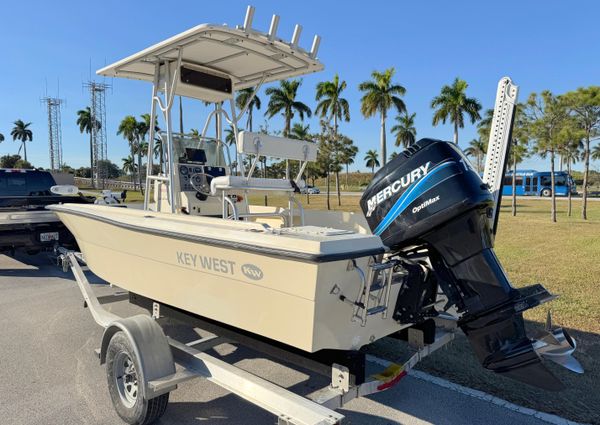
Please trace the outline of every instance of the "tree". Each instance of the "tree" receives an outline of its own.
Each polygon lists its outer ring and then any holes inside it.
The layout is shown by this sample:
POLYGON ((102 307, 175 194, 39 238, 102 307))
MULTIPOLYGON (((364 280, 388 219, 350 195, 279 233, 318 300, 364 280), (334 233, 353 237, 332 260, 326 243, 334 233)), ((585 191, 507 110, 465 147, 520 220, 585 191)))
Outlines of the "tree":
MULTIPOLYGON (((150 114, 145 113, 139 116, 143 119, 137 123, 135 134, 136 134, 136 143, 137 141, 136 151, 138 158, 138 175, 140 188, 143 192, 144 189, 142 173, 142 157, 147 156, 148 144, 146 138, 150 130, 151 123, 151 119, 150 114)), ((183 129, 181 129, 181 134, 183 134, 183 129)), ((180 101, 181 103, 181 96, 180 101)), ((146 172, 147 175, 147 169, 146 172)))
POLYGON ((484 115, 479 122, 477 126, 477 130, 481 140, 482 140, 487 144, 489 142, 492 125, 493 119, 494 109, 487 109, 484 114, 484 115))
MULTIPOLYGON (((572 169, 571 168, 572 165, 581 159, 581 150, 583 149, 584 145, 582 141, 585 137, 585 133, 582 129, 578 127, 577 123, 574 119, 566 120, 566 123, 559 133, 558 136, 558 152, 560 153, 561 159, 566 165, 567 169, 567 173, 570 179, 572 169)), ((568 216, 572 216, 572 204, 571 183, 569 179, 567 183, 568 187, 568 216)))
POLYGON ((366 166, 372 169, 372 173, 374 174, 374 168, 380 166, 380 164, 377 156, 377 152, 374 150, 368 150, 364 158, 366 162, 366 166))
POLYGON ((76 170, 75 171, 75 177, 90 178, 91 176, 91 168, 89 167, 81 167, 76 170))
POLYGON ((482 173, 482 160, 486 153, 487 149, 487 144, 480 138, 476 139, 472 139, 469 143, 469 147, 463 151, 468 156, 474 157, 476 160, 476 168, 478 173, 482 173))
POLYGON ((394 118, 398 123, 391 128, 392 133, 396 134, 396 138, 395 145, 398 146, 402 145, 406 148, 415 143, 416 137, 416 129, 414 125, 414 121, 416 116, 416 112, 410 115, 406 112, 403 114, 399 115, 394 118))
MULTIPOLYGON (((134 116, 128 115, 120 123, 118 128, 117 135, 122 135, 129 145, 130 149, 130 154, 129 158, 132 158, 133 161, 135 157, 136 143, 136 139, 138 132, 138 123, 134 116)), ((134 168, 130 169, 132 178, 132 182, 134 185, 134 190, 138 189, 136 188, 136 167, 132 167, 134 168)))
POLYGON ((451 86, 446 85, 442 87, 440 94, 431 101, 431 108, 435 110, 432 123, 436 127, 441 121, 444 125, 448 119, 454 126, 454 143, 458 145, 458 128, 464 128, 464 114, 466 113, 470 119, 472 124, 481 118, 479 112, 482 107, 478 100, 474 98, 467 97, 466 92, 468 86, 467 82, 457 77, 451 86))
POLYGON ((65 163, 64 163, 60 165, 59 171, 62 173, 66 173, 73 174, 75 173, 75 169, 65 163))
MULTIPOLYGON (((339 174, 342 170, 342 164, 346 164, 349 156, 351 155, 355 155, 358 149, 354 150, 353 142, 350 138, 339 133, 332 127, 331 135, 331 139, 329 142, 329 150, 332 156, 332 167, 331 171, 335 174, 336 193, 337 193, 338 206, 341 206, 341 198, 339 174)), ((347 183, 347 173, 346 175, 346 185, 347 183)))
POLYGON ((237 107, 241 110, 248 102, 251 97, 253 98, 250 102, 246 111, 247 115, 246 125, 246 129, 251 132, 253 127, 252 122, 253 111, 255 107, 258 111, 261 107, 261 102, 260 98, 256 94, 254 96, 255 88, 246 88, 239 91, 236 99, 236 103, 237 107))
POLYGON ((321 170, 322 174, 326 179, 326 185, 327 195, 326 199, 328 211, 330 208, 330 177, 331 173, 337 173, 341 170, 340 163, 339 149, 338 142, 334 136, 334 131, 332 126, 325 120, 321 120, 321 132, 316 137, 319 142, 319 149, 317 157, 317 164, 321 170))
MULTIPOLYGON (((284 124, 283 137, 289 137, 291 128, 291 122, 297 112, 303 122, 304 116, 311 117, 312 113, 311 109, 305 104, 296 99, 298 89, 303 81, 300 80, 282 80, 279 87, 268 87, 265 92, 270 98, 265 115, 271 118, 280 112, 284 118, 284 124)), ((286 179, 289 179, 289 161, 286 160, 286 179)))
POLYGON ((356 156, 358 152, 358 147, 354 143, 352 139, 345 137, 342 142, 343 142, 342 156, 341 161, 345 167, 346 178, 345 185, 347 191, 349 186, 348 183, 349 165, 353 164, 356 156))
POLYGON ((398 155, 398 153, 394 151, 390 154, 389 159, 390 162, 395 159, 398 155))
POLYGON ((18 152, 19 154, 22 147, 23 148, 24 154, 24 159, 27 163, 26 141, 32 141, 33 137, 31 129, 28 129, 32 122, 26 123, 19 119, 14 122, 14 126, 10 133, 14 141, 19 140, 22 144, 22 145, 18 152))
POLYGON ((346 89, 347 85, 346 81, 340 81, 338 74, 335 74, 332 81, 318 82, 316 89, 316 100, 318 103, 314 113, 322 118, 328 117, 333 123, 333 130, 336 135, 338 131, 338 124, 339 120, 350 121, 349 104, 345 98, 341 97, 341 93, 346 89))
POLYGON ((0 134, 0 143, 4 141, 5 139, 4 135, 1 133, 0 134))
POLYGON ((587 220, 587 202, 589 179, 589 166, 591 151, 591 139, 597 135, 600 124, 600 86, 591 86, 586 88, 580 88, 575 91, 569 92, 564 95, 564 101, 568 106, 570 111, 575 118, 579 126, 585 132, 584 143, 584 170, 582 200, 582 218, 587 220))
POLYGON ((361 99, 361 112, 366 119, 379 113, 381 121, 380 136, 381 164, 384 166, 387 160, 386 139, 386 123, 387 113, 390 108, 395 107, 398 113, 406 112, 406 107, 403 101, 400 97, 404 95, 406 90, 403 86, 392 83, 392 79, 396 70, 392 67, 383 72, 373 71, 371 75, 373 79, 360 83, 358 89, 364 93, 361 99))
POLYGON ((21 156, 17 154, 18 155, 5 155, 1 157, 0 158, 0 168, 16 168, 16 166, 17 162, 21 160, 21 156))
POLYGON ((591 154, 592 159, 596 160, 600 160, 600 144, 598 145, 596 145, 592 151, 591 154))
MULTIPOLYGON (((515 116, 513 122, 512 138, 511 141, 512 145, 510 148, 509 161, 512 165, 513 172, 512 175, 512 215, 516 216, 517 212, 516 191, 516 179, 517 165, 523 161, 529 154, 528 148, 529 138, 527 117, 524 112, 525 106, 521 104, 516 105, 515 116)), ((494 110, 487 110, 483 121, 487 120, 490 111, 492 111, 492 116, 494 110)), ((491 130, 491 117, 489 120, 491 130)), ((489 140, 489 131, 487 137, 489 140)))
POLYGON ((121 170, 116 164, 109 160, 102 160, 98 161, 98 168, 104 170, 106 177, 106 178, 111 179, 117 178, 122 175, 121 174, 121 170))
POLYGON ((332 81, 326 81, 318 83, 316 89, 316 100, 319 102, 315 110, 315 114, 318 114, 322 118, 328 117, 329 122, 333 121, 331 145, 332 146, 336 164, 334 168, 336 189, 338 201, 338 206, 341 206, 339 173, 341 169, 340 165, 345 154, 343 146, 344 144, 343 137, 339 137, 339 133, 338 128, 339 120, 350 121, 349 105, 348 101, 340 95, 346 89, 347 85, 345 81, 340 81, 338 74, 335 74, 332 81))
MULTIPOLYGON (((90 107, 85 107, 87 108, 77 111, 77 115, 78 117, 76 123, 79 127, 80 132, 81 134, 85 133, 89 134, 90 169, 93 169, 93 132, 94 126, 98 131, 101 127, 101 122, 97 119, 92 122, 92 115, 90 107)), ((94 180, 94 176, 91 172, 91 186, 95 188, 94 180)))
POLYGON ((311 139, 311 135, 309 129, 309 125, 304 126, 303 124, 299 123, 294 123, 290 132, 290 138, 301 140, 309 140, 311 139))
MULTIPOLYGON (((135 175, 135 170, 137 169, 137 165, 134 157, 130 155, 129 157, 123 158, 122 159, 123 164, 122 169, 126 174, 130 174, 135 175)), ((134 183, 134 189, 135 187, 135 179, 131 179, 134 183)))
POLYGON ((225 136, 225 143, 230 146, 236 144, 235 132, 233 127, 231 126, 230 126, 224 130, 225 136))
POLYGON ((14 168, 19 169, 34 169, 35 167, 29 162, 25 160, 21 159, 20 159, 15 163, 14 168))
POLYGON ((559 133, 564 126, 567 115, 567 110, 564 106, 559 97, 554 96, 549 90, 545 90, 538 96, 535 92, 530 95, 527 102, 527 111, 530 123, 529 126, 531 138, 535 141, 534 150, 543 158, 550 157, 551 197, 552 197, 551 210, 551 220, 556 223, 556 212, 555 179, 554 173, 555 167, 555 156, 559 147, 559 133))

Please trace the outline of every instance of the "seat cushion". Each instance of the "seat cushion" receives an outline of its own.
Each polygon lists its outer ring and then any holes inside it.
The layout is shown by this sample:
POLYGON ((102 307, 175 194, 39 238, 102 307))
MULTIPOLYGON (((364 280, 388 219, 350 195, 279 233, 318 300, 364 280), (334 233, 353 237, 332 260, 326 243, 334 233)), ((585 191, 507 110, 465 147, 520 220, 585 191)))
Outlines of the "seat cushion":
POLYGON ((216 194, 220 191, 235 190, 272 191, 294 192, 294 189, 289 180, 281 179, 257 178, 250 178, 238 176, 230 176, 222 176, 213 178, 211 182, 211 193, 216 194))

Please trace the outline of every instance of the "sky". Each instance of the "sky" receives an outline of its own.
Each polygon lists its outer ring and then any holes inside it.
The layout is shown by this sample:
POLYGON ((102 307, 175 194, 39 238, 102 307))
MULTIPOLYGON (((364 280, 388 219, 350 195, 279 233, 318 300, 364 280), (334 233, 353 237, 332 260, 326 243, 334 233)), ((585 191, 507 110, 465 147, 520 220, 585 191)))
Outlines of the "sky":
MULTIPOLYGON (((278 36, 290 40, 295 23, 304 26, 300 46, 309 50, 314 33, 322 37, 318 58, 326 65, 323 72, 304 77, 298 98, 312 107, 316 107, 315 86, 319 81, 330 80, 336 72, 349 85, 344 94, 350 104, 351 121, 340 125, 340 131, 353 139, 361 151, 350 171, 366 169, 363 158, 368 149, 379 149, 379 118, 364 119, 360 112, 360 93, 357 86, 369 78, 372 71, 395 67, 394 82, 406 87, 404 99, 409 112, 416 112, 417 138, 426 137, 452 140, 452 124, 432 126, 431 99, 457 76, 469 82, 468 95, 479 99, 485 109, 493 107, 498 80, 508 74, 520 88, 520 100, 525 100, 529 93, 548 89, 558 94, 584 86, 600 84, 600 56, 598 52, 600 3, 592 1, 565 1, 545 0, 489 2, 481 1, 312 1, 255 1, 254 28, 267 32, 272 13, 281 15, 278 36)), ((7 138, 0 146, 0 155, 16 153, 20 145, 9 136, 14 120, 30 121, 35 140, 28 144, 28 159, 36 166, 49 167, 47 115, 40 99, 46 95, 66 99, 62 112, 63 161, 72 167, 89 166, 89 136, 80 134, 76 122, 76 111, 89 105, 89 94, 83 87, 84 82, 92 79, 112 85, 106 97, 108 158, 120 165, 128 152, 126 140, 116 134, 120 120, 127 115, 149 113, 151 83, 123 79, 104 79, 94 74, 98 69, 201 23, 242 25, 248 0, 192 1, 104 1, 95 3, 76 1, 3 1, 0 37, 0 132, 7 138)), ((184 128, 202 128, 205 119, 204 108, 184 98, 184 128)), ((468 122, 459 134, 461 148, 477 136, 476 127, 468 122)), ((521 164, 521 168, 550 169, 548 163, 534 156, 521 164)), ((264 125, 264 111, 268 100, 262 89, 263 109, 255 114, 254 125, 264 125)), ((269 121, 269 131, 282 130, 282 119, 275 117, 269 121)), ((306 120, 312 131, 318 131, 318 118, 306 120)), ((393 137, 388 134, 388 152, 402 150, 393 146, 393 137)), ((600 161, 595 161, 591 168, 600 170, 600 161)), ((388 130, 394 124, 393 118, 388 121, 388 130)))

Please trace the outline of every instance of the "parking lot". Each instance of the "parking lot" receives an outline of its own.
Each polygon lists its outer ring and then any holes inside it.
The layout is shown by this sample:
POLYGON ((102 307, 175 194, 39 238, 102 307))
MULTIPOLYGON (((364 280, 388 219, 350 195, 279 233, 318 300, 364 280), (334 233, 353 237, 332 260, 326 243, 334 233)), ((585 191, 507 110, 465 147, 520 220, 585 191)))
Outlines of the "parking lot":
MULTIPOLYGON (((0 254, 0 424, 120 424, 120 420, 114 411, 107 390, 105 372, 94 353, 99 343, 102 332, 83 305, 82 297, 71 275, 54 266, 46 255, 10 258, 0 254)), ((347 423, 356 424, 463 424, 546 424, 542 420, 448 389, 409 375, 391 390, 351 402, 342 410, 347 423)), ((274 417, 205 380, 197 379, 180 385, 171 395, 169 407, 160 424, 270 424, 275 422, 274 417)), ((275 363, 244 348, 221 346, 220 350, 227 361, 297 392, 306 394, 327 383, 322 378, 275 363)), ((109 304, 107 308, 120 315, 136 314, 141 311, 124 301, 109 304)), ((172 325, 168 331, 183 339, 197 337, 194 329, 172 325)), ((117 289, 99 283, 94 289, 101 295, 113 294, 117 289)))

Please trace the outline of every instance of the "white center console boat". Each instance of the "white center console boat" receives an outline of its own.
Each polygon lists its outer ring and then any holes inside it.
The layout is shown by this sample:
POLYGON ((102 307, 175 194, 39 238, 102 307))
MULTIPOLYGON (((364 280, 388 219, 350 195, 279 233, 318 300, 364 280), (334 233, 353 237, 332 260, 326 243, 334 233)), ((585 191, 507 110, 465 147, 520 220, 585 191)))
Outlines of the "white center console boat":
MULTIPOLYGON (((268 33, 252 30, 253 8, 249 8, 243 27, 232 28, 224 25, 200 25, 97 71, 100 75, 153 82, 151 116, 161 115, 161 136, 150 126, 147 169, 152 171, 155 140, 162 136, 160 172, 147 175, 144 210, 92 205, 59 205, 50 207, 73 233, 89 268, 98 276, 129 292, 131 301, 158 312, 159 307, 258 338, 310 355, 329 351, 349 358, 363 347, 386 336, 405 337, 418 328, 426 344, 436 341, 435 321, 453 311, 455 321, 466 334, 479 360, 485 368, 525 382, 556 391, 562 385, 541 361, 548 358, 576 372, 582 369, 571 355, 576 343, 562 329, 548 329, 544 337, 534 341, 525 334, 522 312, 553 298, 540 284, 517 290, 510 284, 492 249, 518 87, 505 77, 500 81, 484 181, 472 168, 462 152, 451 143, 422 138, 377 172, 360 201, 364 214, 324 211, 306 211, 294 196, 303 185, 302 176, 307 163, 317 158, 317 144, 238 130, 238 123, 249 104, 237 111, 233 96, 238 90, 253 87, 256 93, 265 83, 301 76, 324 69, 317 56, 320 39, 316 36, 309 51, 298 46, 301 27, 297 26, 290 43, 276 37, 279 18, 274 16, 268 33), (216 105, 198 136, 173 133, 171 111, 176 94, 216 105), (299 161, 299 172, 291 180, 256 177, 257 165, 264 157, 299 161), (290 199, 286 208, 251 205, 248 201, 250 194, 277 191, 290 199), (223 141, 223 123, 231 125, 235 136, 235 151, 232 155, 223 141), (209 127, 217 129, 212 137, 207 136, 209 127)), ((117 367, 119 361, 141 356, 145 350, 128 350, 120 331, 149 327, 139 335, 161 334, 143 320, 121 322, 111 317, 97 321, 107 328, 100 357, 109 365, 109 385, 119 389, 119 379, 137 374, 118 375, 136 362, 117 367)), ((158 382, 145 376, 146 400, 168 392, 177 379, 163 376, 174 372, 172 361, 155 373, 158 382)), ((112 396, 120 415, 131 423, 148 423, 148 417, 132 412, 141 408, 135 398, 127 408, 126 396, 112 396)), ((377 379, 374 388, 381 389, 400 376, 401 368, 377 379)), ((168 354, 152 356, 152 361, 169 355, 163 344, 154 351, 168 354)), ((70 256, 78 281, 82 278, 70 256)), ((136 368, 149 368, 141 362, 136 368)))

